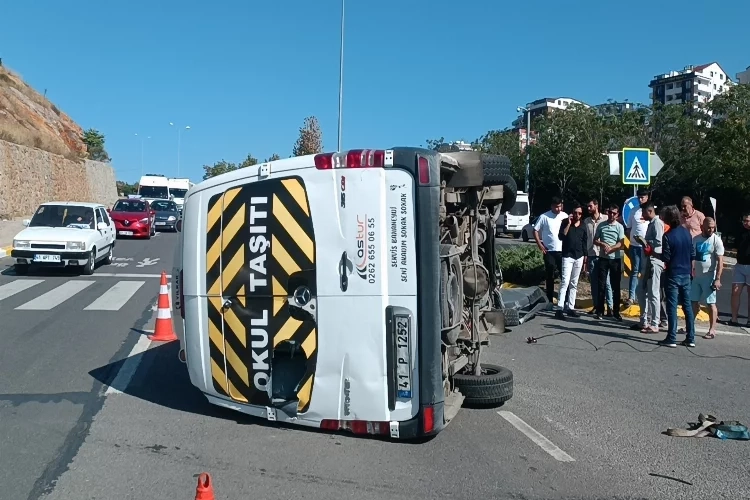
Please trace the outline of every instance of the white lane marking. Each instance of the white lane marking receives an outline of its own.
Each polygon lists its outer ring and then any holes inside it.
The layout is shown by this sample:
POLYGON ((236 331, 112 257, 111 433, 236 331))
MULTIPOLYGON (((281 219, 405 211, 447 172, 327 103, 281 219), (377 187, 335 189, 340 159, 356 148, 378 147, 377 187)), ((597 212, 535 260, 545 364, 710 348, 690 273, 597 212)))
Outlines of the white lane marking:
POLYGON ((145 283, 145 281, 119 281, 103 294, 86 307, 83 310, 93 310, 116 311, 123 307, 127 302, 145 283))
POLYGON ((6 284, 0 286, 0 300, 5 299, 43 282, 45 280, 35 280, 31 279, 27 280, 16 280, 6 284))
POLYGON ((44 294, 37 297, 28 302, 17 307, 16 310, 49 310, 64 302, 94 283, 93 281, 86 281, 70 280, 44 294))
MULTIPOLYGON (((89 276, 90 278, 105 277, 131 278, 161 278, 161 274, 148 274, 126 273, 98 273, 98 272, 93 275, 89 276)), ((172 275, 166 274, 167 279, 171 279, 172 275)), ((81 278, 85 278, 88 276, 81 276, 81 278)))
POLYGON ((132 378, 135 374, 139 364, 143 357, 142 353, 149 349, 151 341, 145 334, 140 337, 121 367, 111 384, 106 390, 105 395, 116 394, 122 394, 128 387, 132 378))
POLYGON ((139 261, 136 265, 137 268, 142 268, 148 266, 152 266, 158 264, 160 258, 156 258, 152 259, 150 258, 146 258, 141 261, 139 261))
POLYGON ((562 462, 571 462, 575 461, 573 458, 558 447, 516 415, 508 411, 498 411, 497 413, 541 448, 555 459, 562 462))

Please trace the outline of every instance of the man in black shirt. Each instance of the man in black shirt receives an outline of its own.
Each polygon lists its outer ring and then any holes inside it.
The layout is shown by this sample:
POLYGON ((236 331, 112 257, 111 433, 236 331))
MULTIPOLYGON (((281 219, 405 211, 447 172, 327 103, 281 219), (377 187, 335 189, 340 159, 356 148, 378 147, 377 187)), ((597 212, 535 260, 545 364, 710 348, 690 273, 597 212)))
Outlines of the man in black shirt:
POLYGON ((573 317, 580 316, 575 310, 575 304, 578 280, 583 266, 584 257, 587 251, 588 234, 582 222, 583 210, 580 204, 574 202, 568 218, 562 222, 558 236, 562 243, 562 259, 561 280, 558 297, 556 317, 564 320, 564 312, 573 317))
POLYGON ((736 264, 734 268, 731 295, 731 306, 732 316, 729 324, 733 326, 739 326, 738 317, 741 297, 743 289, 747 289, 748 293, 748 319, 745 326, 750 328, 750 213, 743 215, 742 223, 743 228, 741 233, 737 240, 737 249, 736 264))

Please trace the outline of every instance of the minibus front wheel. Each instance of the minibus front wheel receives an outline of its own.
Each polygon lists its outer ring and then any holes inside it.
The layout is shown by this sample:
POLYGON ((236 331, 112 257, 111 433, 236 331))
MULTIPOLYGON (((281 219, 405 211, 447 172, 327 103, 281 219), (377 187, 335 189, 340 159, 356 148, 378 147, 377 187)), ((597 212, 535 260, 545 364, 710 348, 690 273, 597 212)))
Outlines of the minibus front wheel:
POLYGON ((459 373, 454 374, 454 381, 455 385, 464 396, 466 405, 498 406, 511 399, 513 395, 513 372, 507 368, 497 365, 482 363, 481 368, 482 375, 459 373))

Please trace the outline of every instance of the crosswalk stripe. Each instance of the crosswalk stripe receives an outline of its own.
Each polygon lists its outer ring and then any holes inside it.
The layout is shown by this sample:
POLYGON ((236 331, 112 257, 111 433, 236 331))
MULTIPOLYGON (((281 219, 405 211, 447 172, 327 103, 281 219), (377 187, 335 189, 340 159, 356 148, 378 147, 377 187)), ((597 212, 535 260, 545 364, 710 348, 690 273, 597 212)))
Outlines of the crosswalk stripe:
POLYGON ((17 307, 16 310, 49 310, 62 303, 89 286, 93 285, 96 281, 70 280, 44 294, 39 296, 28 302, 17 307))
POLYGON ((6 284, 0 286, 0 301, 23 291, 43 282, 45 280, 36 280, 31 279, 27 280, 16 280, 6 284))
POLYGON ((87 310, 118 311, 145 283, 145 281, 120 281, 113 286, 103 294, 83 309, 87 310))

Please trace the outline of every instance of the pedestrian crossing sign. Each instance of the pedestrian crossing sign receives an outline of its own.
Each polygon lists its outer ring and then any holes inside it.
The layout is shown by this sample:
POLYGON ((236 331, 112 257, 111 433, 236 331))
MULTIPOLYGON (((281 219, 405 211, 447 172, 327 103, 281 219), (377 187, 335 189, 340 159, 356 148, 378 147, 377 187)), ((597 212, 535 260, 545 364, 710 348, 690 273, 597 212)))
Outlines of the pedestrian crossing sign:
POLYGON ((649 149, 645 148, 624 148, 622 156, 622 183, 625 185, 650 185, 650 161, 651 153, 649 149))

